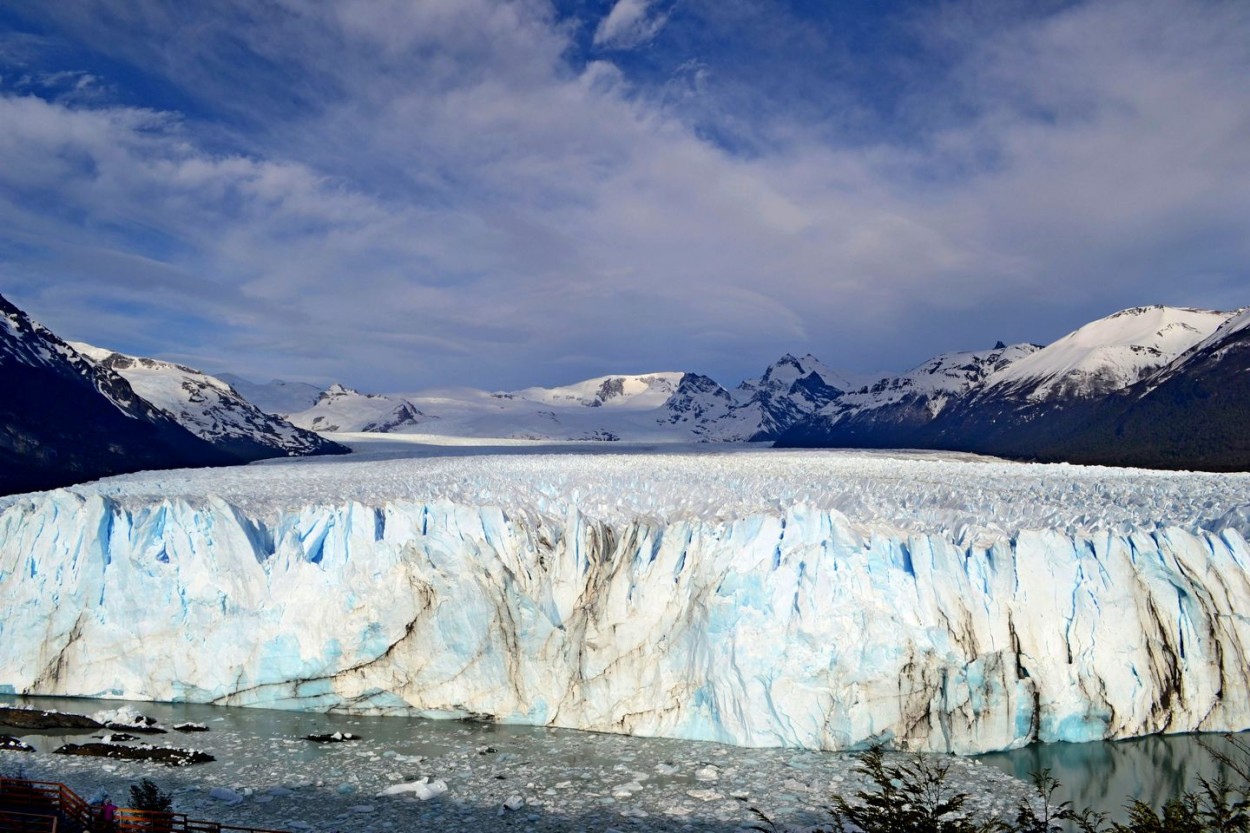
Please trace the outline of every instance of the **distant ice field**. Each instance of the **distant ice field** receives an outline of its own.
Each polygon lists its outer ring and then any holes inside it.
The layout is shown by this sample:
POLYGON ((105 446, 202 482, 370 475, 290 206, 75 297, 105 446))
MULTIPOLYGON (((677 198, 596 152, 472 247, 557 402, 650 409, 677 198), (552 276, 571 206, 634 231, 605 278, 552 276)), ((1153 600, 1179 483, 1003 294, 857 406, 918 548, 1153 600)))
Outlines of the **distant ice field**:
MULTIPOLYGON (((1018 463, 966 454, 912 451, 776 450, 755 446, 571 443, 556 444, 514 440, 453 442, 419 435, 330 434, 357 451, 350 456, 283 460, 238 467, 137 473, 72 487, 80 496, 101 495, 129 508, 167 499, 201 506, 211 495, 259 519, 312 506, 357 503, 374 508, 398 501, 453 503, 561 515, 573 509, 592 520, 720 521, 782 511, 795 506, 838 511, 859 528, 942 534, 955 540, 988 532, 1012 536, 1022 529, 1045 529, 1068 533, 1149 531, 1166 527, 1216 531, 1230 527, 1250 538, 1250 475, 1197 473, 1018 463)), ((0 509, 30 497, 0 498, 0 509)))

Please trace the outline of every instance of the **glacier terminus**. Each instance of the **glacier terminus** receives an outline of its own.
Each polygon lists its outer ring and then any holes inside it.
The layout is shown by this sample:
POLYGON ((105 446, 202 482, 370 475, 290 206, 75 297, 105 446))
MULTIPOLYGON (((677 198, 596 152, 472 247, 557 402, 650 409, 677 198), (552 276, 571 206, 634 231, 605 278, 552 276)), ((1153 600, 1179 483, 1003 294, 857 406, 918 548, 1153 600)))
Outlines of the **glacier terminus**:
POLYGON ((551 454, 548 447, 434 450, 412 438, 371 447, 348 435, 364 456, 126 475, 68 488, 0 499, 0 691, 330 711, 458 717, 763 746, 847 749, 883 741, 900 748, 975 753, 1046 741, 1085 741, 1160 733, 1250 729, 1250 547, 1250 477, 1015 463, 968 455, 701 448, 551 454))

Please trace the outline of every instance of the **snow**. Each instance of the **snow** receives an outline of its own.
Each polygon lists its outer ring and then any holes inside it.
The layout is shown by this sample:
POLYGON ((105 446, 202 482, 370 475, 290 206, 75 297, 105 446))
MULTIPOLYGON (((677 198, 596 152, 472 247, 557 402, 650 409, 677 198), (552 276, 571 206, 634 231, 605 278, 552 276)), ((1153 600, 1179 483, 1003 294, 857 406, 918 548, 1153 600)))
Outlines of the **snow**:
POLYGON ((194 434, 210 442, 237 439, 250 441, 292 454, 310 453, 319 444, 315 436, 305 433, 281 418, 263 412, 243 398, 224 381, 191 368, 157 359, 130 356, 87 344, 74 342, 69 345, 100 367, 116 373, 126 380, 137 395, 153 406, 168 414, 194 434))
POLYGON ((1219 327, 1209 336, 1179 356, 1176 360, 1153 377, 1151 381, 1155 383, 1183 368, 1187 359, 1214 349, 1218 358, 1222 359, 1227 352, 1226 342, 1234 340, 1234 336, 1250 328, 1250 307, 1237 310, 1219 327))
POLYGON ((1033 354, 1010 365, 987 379, 985 387, 1004 387, 1025 390, 1029 399, 1041 400, 1056 394, 1089 397, 1121 389, 1138 381, 1152 371, 1165 365, 1212 334, 1230 318, 1230 313, 1195 309, 1155 306, 1129 309, 1087 324, 1033 354))
POLYGON ((823 409, 822 413, 834 419, 841 419, 893 405, 911 397, 926 397, 931 417, 937 415, 949 401, 965 394, 1035 354, 1038 348, 1027 343, 985 350, 942 353, 900 376, 881 379, 870 387, 847 393, 823 409))
POLYGON ((311 408, 289 416, 290 422, 297 427, 320 432, 383 432, 400 430, 424 421, 423 416, 411 403, 400 397, 370 394, 364 394, 336 383, 321 394, 311 408))
POLYGON ((533 387, 513 392, 494 394, 500 398, 516 398, 547 405, 576 405, 584 407, 603 407, 637 410, 650 410, 662 407, 676 389, 684 374, 680 372, 661 372, 652 374, 598 377, 567 386, 551 388, 533 387))
POLYGON ((683 373, 657 373, 626 376, 605 376, 557 388, 535 387, 517 391, 491 393, 473 388, 433 389, 409 395, 363 394, 336 384, 326 391, 312 408, 289 417, 296 426, 324 432, 377 432, 434 434, 454 437, 552 440, 639 440, 688 442, 694 437, 687 428, 666 422, 665 404, 676 391, 683 373))
POLYGON ((667 388, 675 373, 631 377, 605 377, 561 388, 535 388, 509 393, 491 393, 471 388, 437 389, 404 396, 364 394, 334 385, 313 408, 289 417, 294 424, 317 431, 355 433, 366 432, 415 433, 475 439, 542 440, 690 442, 695 436, 688 426, 668 423, 669 412, 663 407, 671 393, 667 388), (619 379, 622 392, 617 395, 615 381, 619 379))
POLYGON ((602 376, 554 388, 536 387, 492 393, 472 388, 443 388, 402 395, 364 394, 336 385, 327 390, 313 407, 289 416, 294 425, 323 432, 377 432, 434 434, 449 437, 514 439, 688 443, 694 441, 744 441, 756 435, 773 420, 757 400, 761 394, 787 399, 791 418, 813 412, 816 408, 799 393, 787 393, 794 382, 814 372, 830 375, 826 381, 848 390, 851 377, 832 371, 809 355, 800 360, 788 355, 770 367, 761 379, 744 382, 735 396, 704 375, 676 372, 602 376))
POLYGON ((888 374, 864 374, 832 369, 809 353, 799 359, 788 353, 768 368, 762 378, 743 381, 738 387, 738 391, 746 394, 746 398, 760 388, 771 388, 775 390, 788 390, 794 382, 813 373, 818 374, 825 383, 843 391, 853 391, 872 384, 888 374))
POLYGON ((313 405, 322 392, 320 388, 312 384, 274 379, 267 383, 257 383, 233 374, 221 373, 216 377, 228 384, 246 399, 266 413, 284 416, 305 410, 313 405))
POLYGON ((139 420, 148 416, 149 406, 136 398, 132 390, 112 372, 98 367, 92 361, 0 296, 0 357, 6 357, 15 363, 41 368, 71 377, 75 375, 80 376, 125 415, 139 420))
POLYGON ((227 469, 138 474, 0 501, 0 584, 7 610, 0 627, 0 690, 442 717, 481 715, 508 722, 766 746, 841 749, 885 738, 920 749, 972 752, 1019 746, 1034 739, 1078 741, 1168 731, 1217 731, 1250 728, 1250 674, 1240 660, 1250 639, 1247 529, 1250 477, 1016 464, 965 455, 686 449, 665 452, 550 454, 550 447, 519 445, 490 454, 410 442, 412 457, 396 458, 399 441, 390 436, 365 460, 305 460, 227 469))

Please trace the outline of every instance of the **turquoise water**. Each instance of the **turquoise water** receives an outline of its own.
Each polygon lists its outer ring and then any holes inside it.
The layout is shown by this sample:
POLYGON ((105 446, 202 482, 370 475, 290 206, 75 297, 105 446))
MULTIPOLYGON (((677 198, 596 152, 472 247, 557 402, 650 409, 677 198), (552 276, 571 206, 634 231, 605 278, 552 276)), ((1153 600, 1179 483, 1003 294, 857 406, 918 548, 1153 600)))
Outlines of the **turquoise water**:
MULTIPOLYGON (((1062 785, 1055 795, 1061 800, 1071 801, 1074 808, 1085 808, 1107 813, 1116 821, 1127 821, 1123 806, 1135 797, 1158 808, 1168 799, 1199 787, 1199 778, 1215 779, 1225 770, 1213 758, 1208 748, 1224 752, 1235 759, 1243 757, 1225 735, 1188 734, 1157 736, 1112 742, 1038 744, 1019 750, 980 756, 978 760, 1026 780, 1034 770, 1049 769, 1062 785)), ((1244 743, 1250 743, 1250 733, 1234 736, 1244 743)))

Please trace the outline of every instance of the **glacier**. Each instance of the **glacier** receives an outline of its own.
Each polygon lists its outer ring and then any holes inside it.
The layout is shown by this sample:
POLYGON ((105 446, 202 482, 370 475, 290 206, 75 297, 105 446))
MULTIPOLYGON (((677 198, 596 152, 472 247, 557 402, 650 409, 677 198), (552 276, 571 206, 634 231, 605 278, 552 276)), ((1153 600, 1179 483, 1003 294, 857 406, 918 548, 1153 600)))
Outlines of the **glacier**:
POLYGON ((458 717, 761 746, 847 749, 879 741, 916 750, 975 753, 1046 741, 1081 741, 1170 732, 1250 729, 1250 548, 1250 477, 1018 464, 964 455, 728 450, 572 454, 439 452, 413 444, 414 455, 291 461, 233 468, 138 474, 0 500, 0 691, 330 711, 458 717))

